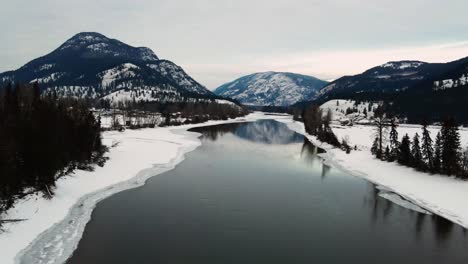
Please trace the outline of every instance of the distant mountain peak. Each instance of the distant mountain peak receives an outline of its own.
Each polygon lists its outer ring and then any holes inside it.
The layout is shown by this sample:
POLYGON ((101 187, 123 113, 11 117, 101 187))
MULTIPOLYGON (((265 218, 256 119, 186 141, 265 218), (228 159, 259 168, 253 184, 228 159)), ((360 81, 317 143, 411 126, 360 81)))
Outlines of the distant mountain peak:
POLYGON ((133 47, 118 40, 109 38, 100 33, 92 32, 82 32, 73 36, 61 45, 55 52, 81 52, 85 56, 89 56, 91 57, 98 56, 117 57, 122 56, 143 61, 156 61, 160 59, 156 55, 149 47, 133 47))
POLYGON ((133 47, 118 40, 109 38, 100 33, 92 32, 82 32, 73 36, 52 52, 29 62, 19 69, 0 74, 0 88, 10 81, 15 82, 28 83, 37 82, 42 90, 54 91, 61 96, 67 96, 98 99, 110 99, 114 102, 119 101, 181 101, 191 98, 215 98, 214 94, 192 78, 179 66, 168 60, 160 60, 150 48, 144 47, 133 47))
POLYGON ((214 92, 219 95, 232 98, 238 100, 242 103, 250 105, 256 105, 261 106, 265 105, 278 106, 286 106, 291 105, 299 101, 308 100, 327 83, 314 77, 298 74, 286 72, 282 72, 266 71, 252 74, 245 76, 223 85, 217 88, 214 92))

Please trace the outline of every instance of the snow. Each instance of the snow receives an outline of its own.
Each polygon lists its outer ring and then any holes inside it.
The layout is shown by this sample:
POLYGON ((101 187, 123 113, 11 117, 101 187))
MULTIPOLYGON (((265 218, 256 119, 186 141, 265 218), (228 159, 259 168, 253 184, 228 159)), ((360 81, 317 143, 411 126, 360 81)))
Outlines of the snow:
POLYGON ((227 100, 217 99, 214 101, 219 104, 226 104, 235 106, 236 104, 232 102, 227 100))
POLYGON ((361 102, 358 104, 353 100, 335 99, 337 100, 331 100, 321 105, 320 107, 323 111, 323 114, 326 115, 329 110, 332 111, 332 119, 335 123, 344 124, 342 123, 364 124, 369 123, 371 118, 374 116, 374 110, 378 107, 379 103, 367 102, 361 102), (353 109, 357 109, 358 111, 357 113, 353 113, 346 115, 346 111, 348 108, 353 109), (364 108, 367 112, 367 115, 364 114, 364 108))
POLYGON ((44 64, 39 67, 37 71, 40 71, 47 70, 53 67, 54 65, 55 67, 55 63, 51 63, 53 64, 44 64))
POLYGON ((433 89, 436 91, 439 90, 443 90, 452 88, 457 87, 464 86, 468 84, 468 74, 463 74, 460 78, 456 79, 447 79, 439 81, 436 81, 435 80, 433 89))
POLYGON ((127 78, 134 77, 137 75, 131 70, 138 69, 139 69, 139 67, 131 63, 125 63, 118 66, 102 72, 97 75, 102 79, 101 85, 105 89, 111 84, 117 80, 127 78))
POLYGON ((56 94, 60 97, 84 98, 97 98, 98 94, 95 89, 95 88, 87 86, 55 86, 53 87, 47 88, 46 92, 50 92, 55 91, 56 94))
POLYGON ((432 215, 432 213, 404 199, 398 195, 394 193, 388 192, 380 192, 379 195, 380 196, 402 207, 421 213, 425 214, 432 215))
POLYGON ((2 219, 27 219, 23 221, 3 225, 6 231, 0 234, 0 247, 3 251, 0 255, 0 263, 4 264, 17 263, 63 263, 70 255, 76 247, 87 223, 90 219, 91 213, 97 202, 115 193, 123 190, 140 186, 149 178, 173 168, 184 159, 185 153, 192 151, 201 144, 198 133, 187 132, 187 129, 198 126, 202 126, 233 122, 253 121, 259 119, 271 119, 272 117, 259 113, 255 113, 243 118, 226 121, 210 121, 203 124, 136 130, 127 130, 123 132, 103 132, 103 142, 112 148, 108 154, 109 159, 104 167, 96 167, 94 172, 82 171, 78 170, 74 173, 58 180, 54 197, 49 200, 38 194, 30 195, 16 203, 15 207, 4 214, 2 219))
POLYGON ((417 68, 425 63, 421 62, 415 61, 403 61, 401 62, 389 62, 382 65, 381 66, 381 67, 386 68, 398 69, 402 70, 410 68, 417 68))
POLYGON ((87 45, 87 49, 89 49, 93 51, 105 52, 106 50, 105 48, 109 46, 109 44, 105 43, 94 43, 96 44, 92 44, 88 46, 87 45))
POLYGON ((169 61, 161 61, 155 64, 147 64, 147 66, 163 75, 163 76, 168 78, 174 81, 185 89, 189 91, 201 94, 208 94, 209 92, 207 89, 198 83, 188 75, 186 73, 181 67, 169 61))
POLYGON ((146 47, 139 47, 138 49, 140 53, 140 59, 142 59, 144 61, 154 61, 159 60, 159 59, 154 52, 150 49, 146 47))
POLYGON ((60 78, 66 74, 67 73, 61 72, 54 72, 56 73, 51 73, 51 74, 44 77, 34 79, 29 82, 32 83, 36 82, 40 84, 44 84, 45 83, 57 81, 60 78))
POLYGON ((137 87, 133 87, 133 84, 130 82, 124 82, 119 84, 115 89, 120 89, 108 94, 102 98, 110 101, 114 106, 120 102, 124 103, 129 102, 139 102, 144 101, 148 102, 157 101, 172 102, 179 101, 182 97, 180 93, 177 89, 171 86, 164 86, 160 87, 156 86, 148 86, 144 85, 137 87), (164 98, 161 97, 163 94, 164 98))
MULTIPOLYGON (((439 215, 468 229, 468 207, 462 201, 468 200, 468 181, 464 181, 443 175, 435 175, 419 172, 411 168, 402 166, 398 164, 381 161, 373 157, 370 152, 373 130, 371 126, 357 125, 350 127, 346 126, 334 125, 333 130, 339 139, 347 138, 351 146, 357 145, 358 150, 347 154, 343 151, 321 142, 311 135, 306 135, 303 124, 289 119, 282 119, 278 121, 286 123, 290 129, 305 135, 316 145, 328 151, 321 155, 327 163, 358 177, 363 178, 396 194, 406 202, 410 202, 428 212, 439 215)), ((407 132, 410 136, 417 132, 422 132, 419 125, 405 125, 398 128, 400 138, 407 132)), ((468 131, 465 127, 460 130, 462 146, 466 146, 468 142, 468 131)), ((439 127, 433 126, 429 128, 434 139, 439 127)), ((384 195, 384 197, 400 204, 394 196, 384 195)))
POLYGON ((320 84, 315 85, 306 83, 306 77, 301 75, 296 75, 278 72, 262 72, 243 77, 232 82, 219 87, 220 91, 220 95, 238 100, 244 104, 249 105, 265 105, 284 106, 291 105, 297 102, 311 99, 311 95, 321 88, 320 84))

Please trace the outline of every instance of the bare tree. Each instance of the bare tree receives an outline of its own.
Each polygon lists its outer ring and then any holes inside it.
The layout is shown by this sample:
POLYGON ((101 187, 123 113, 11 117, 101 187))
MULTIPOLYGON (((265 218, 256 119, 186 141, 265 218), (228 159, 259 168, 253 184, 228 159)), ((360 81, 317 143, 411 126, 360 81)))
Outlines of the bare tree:
POLYGON ((391 120, 387 118, 383 113, 382 115, 376 116, 373 121, 374 129, 373 137, 378 139, 378 149, 376 150, 376 154, 378 158, 383 158, 383 146, 386 144, 387 140, 388 130, 391 124, 391 120))

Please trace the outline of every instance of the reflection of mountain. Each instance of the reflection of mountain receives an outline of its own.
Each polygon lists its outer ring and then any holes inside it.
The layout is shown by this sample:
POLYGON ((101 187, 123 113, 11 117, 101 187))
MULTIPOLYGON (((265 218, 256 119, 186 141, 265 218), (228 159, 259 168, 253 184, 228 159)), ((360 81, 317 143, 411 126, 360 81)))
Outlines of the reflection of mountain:
POLYGON ((192 131, 202 133, 202 138, 207 138, 213 140, 217 140, 218 137, 227 133, 231 133, 241 138, 258 143, 269 144, 281 144, 300 143, 304 141, 304 137, 301 135, 289 129, 285 124, 272 120, 258 120, 258 121, 246 123, 236 123, 211 126, 190 129, 192 131))
POLYGON ((208 139, 214 141, 215 141, 221 136, 228 133, 234 133, 239 126, 245 124, 243 123, 227 123, 229 124, 216 125, 214 126, 198 127, 190 129, 189 131, 197 132, 202 134, 201 138, 204 139, 208 139))
POLYGON ((260 143, 269 144, 280 144, 299 143, 304 141, 303 136, 289 129, 285 124, 272 120, 260 120, 255 122, 243 124, 243 125, 238 127, 234 132, 235 135, 241 138, 260 143))

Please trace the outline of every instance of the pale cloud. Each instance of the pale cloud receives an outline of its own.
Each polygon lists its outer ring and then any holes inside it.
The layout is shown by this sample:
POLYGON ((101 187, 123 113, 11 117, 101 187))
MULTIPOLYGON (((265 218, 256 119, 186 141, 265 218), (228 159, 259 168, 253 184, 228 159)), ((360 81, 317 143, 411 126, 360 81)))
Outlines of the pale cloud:
POLYGON ((289 0, 110 0, 17 0, 3 1, 0 22, 3 26, 0 36, 0 71, 15 69, 32 59, 48 53, 74 34, 83 31, 96 31, 136 46, 147 46, 154 50, 159 57, 169 59, 182 66, 200 82, 211 89, 244 74, 261 71, 292 71, 328 79, 360 72, 367 68, 389 60, 414 59, 429 61, 446 61, 467 56, 466 43, 456 47, 468 39, 468 21, 465 14, 468 7, 468 1, 463 0, 289 0))
POLYGON ((460 42, 431 45, 398 47, 377 49, 353 49, 325 50, 310 52, 305 52, 282 54, 258 57, 252 57, 251 59, 240 64, 190 64, 186 65, 188 69, 192 70, 195 77, 202 77, 212 72, 217 72, 220 78, 212 78, 212 87, 216 87, 226 82, 250 73, 268 71, 292 72, 310 75, 326 80, 332 80, 345 75, 352 75, 361 73, 369 68, 383 64, 390 61, 407 60, 418 60, 428 62, 447 62, 459 59, 468 56, 468 41, 464 42, 460 42))

